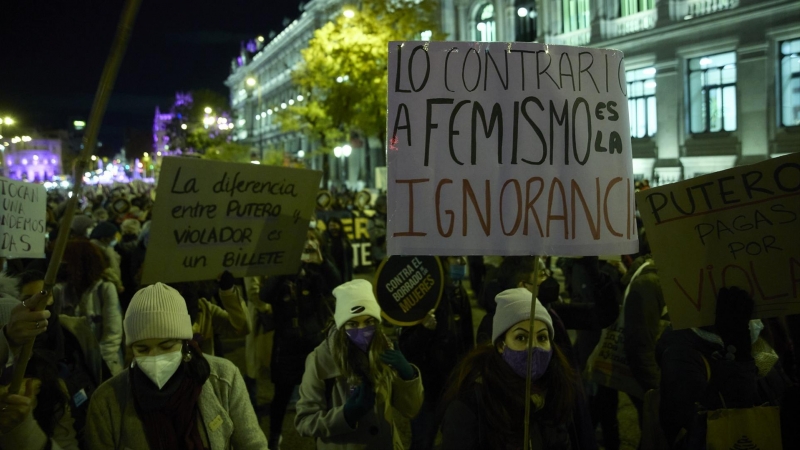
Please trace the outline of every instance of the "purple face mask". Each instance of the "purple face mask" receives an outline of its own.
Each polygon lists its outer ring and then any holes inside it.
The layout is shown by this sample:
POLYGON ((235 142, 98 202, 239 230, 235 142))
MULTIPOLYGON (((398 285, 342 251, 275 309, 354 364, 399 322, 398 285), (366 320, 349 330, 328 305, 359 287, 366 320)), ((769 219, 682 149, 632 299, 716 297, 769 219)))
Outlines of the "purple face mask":
MULTIPOLYGON (((553 351, 546 351, 539 347, 532 348, 531 363, 531 367, 530 372, 532 381, 537 380, 543 376, 548 366, 552 356, 553 351)), ((516 351, 506 347, 502 355, 503 360, 510 366, 515 373, 521 377, 526 377, 527 357, 527 350, 516 351)))
POLYGON ((375 332, 376 327, 373 325, 362 328, 345 330, 350 340, 360 349, 365 352, 367 352, 370 344, 375 332))

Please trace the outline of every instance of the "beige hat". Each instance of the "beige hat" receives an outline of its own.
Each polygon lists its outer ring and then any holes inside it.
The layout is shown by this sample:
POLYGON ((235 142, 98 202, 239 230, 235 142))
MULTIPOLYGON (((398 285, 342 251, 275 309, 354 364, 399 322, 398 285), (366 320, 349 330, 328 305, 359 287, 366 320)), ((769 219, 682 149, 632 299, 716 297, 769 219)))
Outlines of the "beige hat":
POLYGON ((337 328, 341 328, 349 319, 363 315, 369 315, 381 322, 381 310, 374 295, 372 285, 369 281, 361 279, 356 279, 341 285, 333 290, 333 294, 336 299, 336 303, 334 317, 335 323, 337 328))
POLYGON ((178 291, 173 288, 161 283, 156 283, 138 291, 133 297, 124 317, 124 329, 127 347, 143 339, 175 339, 188 340, 193 338, 192 324, 185 301, 178 291))
MULTIPOLYGON (((529 320, 530 316, 532 299, 532 293, 524 288, 516 288, 503 291, 495 297, 497 308, 493 319, 492 338, 493 343, 510 328, 514 325, 522 321, 529 320)), ((545 323, 547 327, 550 339, 552 340, 554 336, 554 330, 552 318, 547 310, 537 298, 534 316, 534 320, 539 320, 545 323)))

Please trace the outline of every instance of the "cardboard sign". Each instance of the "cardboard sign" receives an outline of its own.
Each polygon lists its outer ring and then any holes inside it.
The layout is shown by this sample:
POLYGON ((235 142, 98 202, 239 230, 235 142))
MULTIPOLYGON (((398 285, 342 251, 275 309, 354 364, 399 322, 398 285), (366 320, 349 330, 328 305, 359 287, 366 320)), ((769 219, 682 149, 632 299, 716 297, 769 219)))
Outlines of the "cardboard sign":
POLYGON ((441 298, 444 286, 444 277, 442 267, 438 257, 430 256, 393 256, 384 260, 376 272, 374 287, 376 297, 382 309, 382 317, 393 324, 401 326, 412 326, 422 322, 429 311, 436 308, 441 298))
POLYGON ((237 277, 260 275, 278 275, 296 272, 301 264, 300 259, 321 176, 321 172, 299 169, 170 157, 163 160, 153 213, 153 221, 144 268, 143 283, 190 281, 215 279, 226 269, 237 277))
POLYGON ((43 185, 11 180, 0 176, 0 199, 2 203, 0 210, 0 231, 2 235, 2 242, 0 246, 0 257, 13 258, 45 258, 46 210, 47 193, 43 185))
POLYGON ((391 42, 389 72, 388 150, 389 254, 413 255, 418 254, 453 255, 478 254, 511 255, 568 255, 631 254, 637 249, 631 148, 623 55, 618 51, 525 43, 391 42))
POLYGON ((717 292, 723 287, 736 286, 750 293, 755 302, 754 318, 763 318, 800 313, 800 172, 800 154, 796 153, 748 166, 743 166, 640 192, 636 196, 650 246, 659 269, 659 276, 673 326, 677 329, 714 324, 717 292))

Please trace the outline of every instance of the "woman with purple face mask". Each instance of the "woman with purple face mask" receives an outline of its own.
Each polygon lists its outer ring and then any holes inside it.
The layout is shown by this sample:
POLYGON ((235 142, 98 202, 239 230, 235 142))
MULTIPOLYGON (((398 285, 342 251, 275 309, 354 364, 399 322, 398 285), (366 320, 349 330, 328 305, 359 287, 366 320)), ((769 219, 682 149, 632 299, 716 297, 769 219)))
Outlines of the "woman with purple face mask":
POLYGON ((423 399, 423 387, 418 369, 409 363, 400 351, 394 349, 380 328, 381 311, 373 293, 371 282, 358 279, 343 284, 332 291, 336 301, 334 319, 336 327, 331 329, 326 340, 308 356, 296 408, 295 425, 300 435, 317 438, 317 449, 397 449, 403 446, 392 416, 395 411, 410 419, 417 414, 423 399))
POLYGON ((537 299, 532 333, 530 327, 532 294, 526 288, 514 288, 502 292, 496 296, 497 309, 493 321, 492 344, 479 346, 467 356, 452 374, 449 388, 443 400, 445 407, 441 426, 443 450, 454 449, 522 449, 524 442, 525 380, 529 372, 532 383, 530 433, 530 449, 568 449, 579 448, 572 418, 578 380, 569 363, 553 341, 554 331, 552 317, 537 299), (528 339, 533 339, 532 359, 530 369, 527 364, 528 339))

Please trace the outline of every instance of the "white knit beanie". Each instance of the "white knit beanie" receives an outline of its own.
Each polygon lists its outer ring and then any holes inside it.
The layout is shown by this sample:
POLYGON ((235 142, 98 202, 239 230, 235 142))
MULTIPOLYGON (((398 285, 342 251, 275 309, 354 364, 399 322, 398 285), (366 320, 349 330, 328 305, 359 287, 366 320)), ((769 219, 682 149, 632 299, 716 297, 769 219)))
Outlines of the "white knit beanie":
MULTIPOLYGON (((497 295, 495 299, 497 304, 496 312, 493 319, 492 336, 492 343, 496 342, 496 340, 515 324, 530 319, 530 315, 532 298, 532 293, 525 288, 516 288, 506 290, 497 295)), ((554 329, 552 319, 549 313, 537 298, 534 319, 541 321, 546 324, 550 339, 554 339, 554 329)))
POLYGON ((175 339, 188 340, 193 338, 192 324, 185 301, 179 292, 173 288, 161 283, 156 283, 138 291, 133 297, 126 312, 124 320, 124 330, 126 337, 126 347, 145 339, 175 339))
POLYGON ((335 313, 334 318, 337 329, 342 327, 349 319, 363 315, 369 315, 381 322, 381 309, 375 298, 372 285, 369 281, 361 279, 356 279, 341 285, 333 290, 333 294, 336 299, 335 313))

